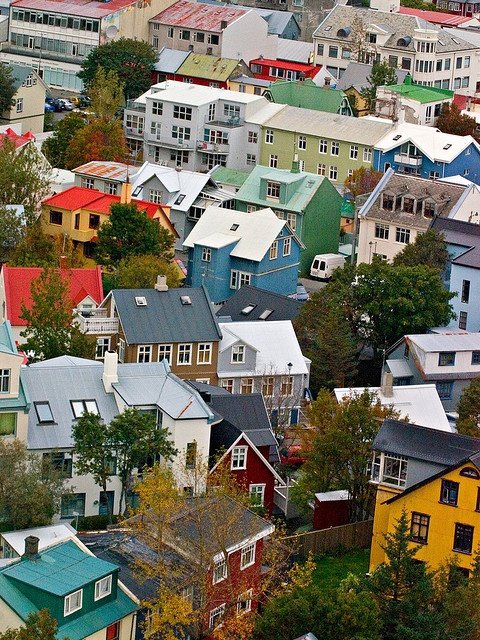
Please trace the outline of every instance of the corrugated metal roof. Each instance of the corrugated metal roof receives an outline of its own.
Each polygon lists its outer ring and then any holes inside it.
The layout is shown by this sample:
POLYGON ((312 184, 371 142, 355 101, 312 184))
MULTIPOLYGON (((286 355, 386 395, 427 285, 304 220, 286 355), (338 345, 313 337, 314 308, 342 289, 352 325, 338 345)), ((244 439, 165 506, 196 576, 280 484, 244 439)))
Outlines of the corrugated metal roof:
POLYGON ((74 173, 91 176, 101 177, 100 178, 125 182, 129 169, 131 170, 128 165, 124 163, 101 161, 92 161, 73 169, 74 173))
POLYGON ((179 67, 191 53, 190 51, 181 51, 164 47, 163 46, 158 55, 158 59, 154 66, 154 70, 166 73, 175 73, 179 67))
POLYGON ((284 104, 319 111, 333 113, 338 113, 345 102, 347 98, 345 92, 335 89, 317 86, 313 80, 307 78, 302 81, 279 81, 272 83, 264 95, 276 103, 284 104))
MULTIPOLYGON (((138 6, 138 0, 110 0, 107 2, 100 0, 17 0, 11 5, 17 8, 24 8, 32 10, 39 10, 49 12, 56 14, 63 14, 69 16, 75 16, 101 18, 114 13, 131 5, 138 6)), ((144 0, 141 0, 143 6, 144 0)))
MULTIPOLYGON (((235 3, 235 7, 241 9, 248 10, 252 9, 266 21, 268 25, 268 33, 281 36, 292 19, 298 24, 294 13, 287 11, 273 10, 247 6, 235 3)), ((221 0, 196 0, 200 4, 205 4, 217 6, 223 1, 221 0)))
POLYGON ((188 0, 180 0, 155 16, 149 22, 157 22, 162 24, 214 32, 222 32, 225 27, 221 24, 225 22, 229 25, 245 15, 249 10, 240 9, 230 6, 215 6, 195 3, 188 0))
POLYGON ((438 102, 442 100, 452 99, 454 95, 454 92, 449 90, 433 87, 429 87, 424 85, 411 83, 403 83, 405 84, 393 85, 389 85, 382 88, 421 103, 422 104, 427 104, 433 102, 438 102))
POLYGON ((265 321, 269 322, 277 320, 293 320, 299 315, 302 303, 291 298, 255 287, 251 285, 244 285, 237 290, 217 312, 217 317, 229 317, 235 322, 241 322, 257 320, 262 320, 258 317, 268 309, 272 310, 272 312, 265 321), (243 313, 243 310, 252 305, 253 309, 247 313, 243 313))
POLYGON ((277 59, 282 60, 293 61, 308 64, 313 60, 313 44, 310 42, 304 42, 300 40, 292 40, 281 38, 278 39, 277 59))
POLYGON ((244 183, 250 172, 239 170, 235 170, 220 166, 212 173, 212 177, 219 183, 239 187, 244 183))
POLYGON ((467 333, 463 334, 414 334, 405 336, 409 341, 417 346, 423 351, 433 353, 443 351, 480 351, 480 333, 467 333))
POLYGON ((203 54, 191 53, 184 61, 176 71, 176 74, 226 82, 233 74, 241 73, 247 69, 246 65, 241 61, 233 59, 216 57, 211 55, 203 54))

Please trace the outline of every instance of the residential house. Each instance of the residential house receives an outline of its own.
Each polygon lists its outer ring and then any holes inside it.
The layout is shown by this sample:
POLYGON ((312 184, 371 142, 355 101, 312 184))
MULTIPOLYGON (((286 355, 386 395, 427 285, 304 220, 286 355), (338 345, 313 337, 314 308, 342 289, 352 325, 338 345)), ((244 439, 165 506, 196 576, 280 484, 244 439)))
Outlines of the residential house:
POLYGON ((262 393, 268 411, 274 426, 296 424, 300 421, 300 411, 309 382, 310 360, 302 355, 291 321, 247 322, 219 323, 223 335, 219 350, 218 373, 219 385, 235 394, 262 393))
POLYGON ((80 329, 85 333, 97 335, 97 343, 103 347, 103 355, 110 349, 116 350, 121 363, 146 363, 167 361, 173 373, 184 379, 199 380, 213 384, 217 382, 218 349, 221 336, 221 332, 205 287, 168 289, 164 277, 159 276, 157 284, 151 289, 115 289, 110 292, 95 313, 78 317, 80 329))
POLYGON ((319 67, 312 65, 290 61, 280 60, 261 57, 250 61, 250 69, 255 78, 266 80, 270 82, 274 82, 278 80, 295 81, 301 78, 314 78, 319 71, 319 67))
POLYGON ((278 81, 274 83, 265 91, 263 95, 272 102, 290 105, 290 106, 326 112, 347 116, 353 116, 353 112, 346 94, 337 89, 318 86, 313 79, 305 78, 307 79, 278 81))
POLYGON ((175 80, 176 71, 191 53, 191 51, 181 51, 162 46, 159 51, 157 61, 154 66, 154 69, 152 73, 152 84, 163 82, 170 78, 175 80))
POLYGON ((227 169, 226 167, 218 166, 210 173, 220 188, 232 194, 236 194, 249 175, 250 171, 227 169))
POLYGON ((131 178, 131 172, 135 173, 136 170, 124 163, 105 161, 91 161, 78 167, 73 170, 74 178, 74 185, 86 189, 92 189, 110 195, 120 196, 122 191, 122 185, 127 181, 127 177, 131 178))
MULTIPOLYGON (((3 264, 0 273, 0 303, 1 311, 0 322, 7 320, 11 328, 13 340, 20 343, 24 340, 20 335, 27 325, 27 321, 22 318, 22 306, 31 309, 33 303, 31 293, 32 282, 42 274, 44 268, 36 267, 13 267, 3 264)), ((72 305, 72 310, 88 313, 97 307, 103 299, 103 291, 101 267, 85 268, 61 269, 57 270, 68 287, 68 295, 72 305)))
MULTIPOLYGON (((205 286, 213 302, 218 303, 225 301, 239 288, 245 284, 251 284, 270 291, 287 295, 296 293, 301 250, 303 246, 285 220, 280 220, 270 208, 246 212, 210 206, 205 212, 185 240, 184 245, 188 250, 188 269, 186 283, 192 286, 205 286)), ((280 194, 280 183, 272 182, 269 186, 272 201, 278 201, 280 194)))
POLYGON ((265 321, 288 320, 293 321, 299 314, 302 306, 301 302, 286 296, 274 293, 249 285, 242 285, 220 308, 216 314, 220 321, 228 317, 232 322, 252 321, 254 320, 265 321))
MULTIPOLYGON (((72 519, 77 516, 105 515, 119 512, 121 492, 121 482, 116 470, 116 462, 112 457, 112 476, 105 493, 90 475, 79 475, 76 470, 72 426, 86 411, 98 414, 106 424, 129 407, 154 414, 158 424, 167 430, 178 454, 170 465, 180 487, 193 491, 191 479, 185 469, 185 457, 193 440, 200 459, 207 459, 210 445, 210 428, 215 416, 196 391, 171 372, 167 361, 129 364, 117 363, 117 353, 107 351, 104 363, 66 356, 40 362, 22 368, 21 376, 31 402, 28 420, 28 450, 49 460, 65 476, 67 492, 62 497, 60 517, 72 519)), ((203 487, 204 478, 198 478, 198 487, 203 487)), ((126 499, 130 502, 135 499, 130 492, 126 499)))
MULTIPOLYGON (((437 25, 443 28, 450 27, 460 27, 465 29, 471 27, 478 27, 479 23, 477 18, 450 13, 445 13, 439 10, 431 11, 400 6, 399 9, 399 13, 407 15, 417 16, 418 18, 437 25)), ((476 11, 477 14, 480 10, 480 5, 476 5, 479 7, 476 11)), ((446 0, 441 0, 444 4, 446 0)), ((440 5, 436 6, 440 9, 440 5)))
POLYGON ((6 60, 37 69, 47 86, 79 92, 83 87, 83 83, 77 75, 85 59, 94 48, 109 41, 123 37, 148 41, 148 20, 171 4, 171 0, 152 0, 148 2, 139 2, 135 0, 116 0, 111 4, 96 0, 87 3, 83 0, 72 0, 66 4, 60 4, 54 0, 46 0, 40 3, 36 0, 18 0, 10 5, 8 41, 2 50, 2 60, 6 60))
POLYGON ((407 244, 414 242, 417 236, 427 230, 435 217, 449 217, 461 203, 466 190, 465 186, 426 179, 410 174, 394 173, 393 169, 389 168, 358 212, 359 229, 358 234, 357 263, 371 263, 375 255, 391 262, 395 256, 403 250, 407 244))
POLYGON ((144 94, 132 102, 128 102, 124 114, 124 123, 127 136, 133 148, 142 149, 144 158, 165 165, 199 171, 211 170, 218 165, 236 169, 248 170, 258 162, 260 145, 260 125, 285 106, 271 104, 263 97, 245 93, 186 83, 167 81, 153 86, 144 94))
POLYGON ((44 126, 44 114, 46 90, 46 86, 39 74, 31 67, 14 64, 7 65, 11 69, 15 93, 13 99, 13 103, 9 110, 0 115, 0 123, 5 123, 10 124, 17 123, 21 124, 21 131, 24 133, 30 132, 35 133, 39 133, 43 132, 44 126))
POLYGON ((298 162, 293 162, 291 171, 257 165, 236 194, 237 210, 250 212, 271 206, 280 220, 286 220, 289 227, 301 241, 305 247, 302 252, 300 266, 302 273, 309 274, 311 264, 315 254, 336 253, 338 250, 342 197, 325 176, 298 171, 298 162), (279 200, 274 202, 269 194, 273 183, 279 184, 279 200))
POLYGON ((28 412, 30 408, 30 398, 21 376, 21 368, 24 358, 23 354, 18 353, 10 323, 4 320, 0 325, 0 438, 10 441, 15 438, 26 444, 28 427, 28 412))
MULTIPOLYGON (((352 106, 359 117, 369 114, 369 109, 366 101, 362 94, 362 90, 369 86, 369 79, 374 65, 370 64, 350 61, 339 79, 332 81, 332 86, 345 92, 349 99, 352 106)), ((397 84, 401 85, 409 73, 407 70, 399 69, 395 69, 397 84)))
POLYGON ((403 84, 378 87, 376 95, 375 115, 390 119, 398 117, 399 112, 403 110, 402 118, 409 123, 431 126, 435 126, 438 117, 441 113, 443 106, 451 104, 454 96, 453 91, 413 83, 410 76, 407 76, 403 84))
MULTIPOLYGON (((85 257, 91 257, 94 251, 97 240, 98 229, 109 217, 112 204, 134 204, 149 217, 176 237, 177 233, 169 218, 169 209, 159 203, 148 202, 140 200, 130 199, 131 185, 124 183, 121 196, 111 195, 95 190, 93 186, 83 187, 72 187, 45 199, 42 203, 41 225, 44 232, 54 237, 59 235, 71 238, 74 247, 82 247, 85 257)), ((93 185, 95 181, 94 177, 85 178, 87 185, 93 185)))
POLYGON ((74 539, 76 535, 76 531, 68 522, 40 527, 0 533, 0 566, 4 566, 13 560, 22 557, 26 550, 26 538, 30 536, 35 536, 38 540, 38 549, 41 551, 48 547, 61 543, 65 541, 74 539))
POLYGON ((450 259, 443 275, 444 282, 449 291, 456 294, 450 302, 455 313, 456 317, 450 321, 450 326, 473 332, 480 332, 480 225, 449 218, 438 218, 433 221, 432 228, 444 236, 450 259))
POLYGON ((441 10, 444 10, 452 14, 459 16, 470 17, 478 17, 480 10, 480 3, 463 0, 459 0, 458 2, 454 2, 451 0, 435 0, 434 4, 441 10))
POLYGON ((480 367, 480 333, 456 333, 406 335, 388 350, 386 356, 385 371, 392 373, 395 384, 420 384, 427 382, 436 384, 437 390, 443 405, 446 411, 455 411, 462 392, 472 379, 479 375, 480 367))
POLYGON ((392 129, 391 124, 384 121, 371 121, 364 118, 360 123, 358 119, 347 116, 290 106, 286 106, 263 123, 260 156, 260 164, 273 168, 290 169, 294 155, 298 155, 301 170, 328 177, 331 182, 343 185, 347 177, 360 167, 371 168, 373 161, 373 147, 392 129))
POLYGON ((231 91, 238 91, 242 93, 247 93, 255 95, 263 95, 264 90, 270 86, 270 81, 244 75, 233 77, 229 80, 228 87, 231 91))
POLYGON ((460 37, 453 37, 439 27, 414 16, 381 10, 376 10, 360 7, 336 5, 320 24, 313 36, 315 48, 315 64, 323 64, 336 77, 340 79, 350 60, 368 63, 386 60, 390 66, 408 71, 415 82, 445 89, 451 89, 467 95, 475 88, 480 60, 477 55, 478 48, 460 37), (365 32, 365 39, 360 51, 355 42, 359 28, 363 28, 365 32), (363 25, 354 30, 351 25, 355 23, 363 25))
POLYGON ((473 554, 478 545, 477 530, 480 525, 480 517, 477 509, 479 472, 478 463, 480 439, 423 428, 424 427, 386 420, 372 445, 375 451, 372 467, 372 481, 378 483, 370 561, 370 571, 385 561, 384 536, 393 532, 399 518, 404 510, 410 522, 410 540, 417 549, 416 558, 428 564, 429 569, 437 569, 454 556, 462 573, 468 574, 472 567, 473 554))
POLYGON ((224 6, 195 3, 189 0, 179 0, 150 19, 150 42, 155 49, 166 45, 170 48, 215 56, 223 58, 242 59, 248 64, 250 60, 259 56, 272 57, 276 56, 277 35, 269 35, 267 22, 252 9, 242 9, 231 6, 224 6))
POLYGON ((138 601, 119 580, 119 570, 118 565, 96 558, 82 543, 68 540, 42 550, 38 547, 39 537, 29 536, 25 539, 25 552, 22 557, 0 569, 0 632, 23 626, 29 615, 46 608, 57 623, 58 637, 67 637, 71 640, 95 640, 102 638, 117 640, 131 640, 135 627, 138 601))
POLYGON ((172 78, 166 78, 184 82, 224 89, 228 89, 230 79, 241 75, 250 75, 250 70, 243 60, 224 58, 210 55, 190 52, 190 54, 180 66, 172 78))
POLYGON ((396 171, 404 173, 411 173, 426 178, 442 178, 460 175, 475 183, 480 185, 480 146, 472 136, 460 136, 444 133, 434 127, 411 124, 400 122, 394 126, 380 139, 376 141, 375 146, 373 165, 374 169, 384 172, 391 167, 396 171))

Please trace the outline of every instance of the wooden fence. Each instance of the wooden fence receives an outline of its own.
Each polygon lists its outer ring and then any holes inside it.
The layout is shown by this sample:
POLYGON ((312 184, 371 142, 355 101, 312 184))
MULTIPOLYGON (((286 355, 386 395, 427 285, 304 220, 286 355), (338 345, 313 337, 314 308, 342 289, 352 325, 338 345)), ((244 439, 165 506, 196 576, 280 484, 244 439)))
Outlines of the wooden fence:
POLYGON ((317 556, 340 548, 348 549, 357 548, 366 548, 370 547, 373 527, 373 519, 311 532, 286 537, 285 540, 299 547, 298 552, 300 556, 307 556, 310 552, 317 556))

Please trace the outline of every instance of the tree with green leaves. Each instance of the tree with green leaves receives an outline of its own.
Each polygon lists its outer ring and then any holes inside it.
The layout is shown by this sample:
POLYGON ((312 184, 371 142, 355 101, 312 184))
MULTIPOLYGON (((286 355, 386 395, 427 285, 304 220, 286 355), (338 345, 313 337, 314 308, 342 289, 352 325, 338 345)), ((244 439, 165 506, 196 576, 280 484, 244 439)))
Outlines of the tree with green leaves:
POLYGON ((5 205, 0 206, 0 264, 8 261, 17 246, 24 238, 26 221, 25 215, 10 207, 10 208, 5 205))
POLYGON ((107 71, 102 67, 98 67, 93 81, 89 89, 91 101, 91 109, 94 113, 96 118, 105 121, 110 121, 118 118, 118 113, 124 101, 123 92, 123 84, 120 80, 117 73, 113 70, 107 71))
POLYGON ((102 224, 98 232, 98 242, 96 256, 100 263, 113 266, 117 266, 122 259, 128 259, 133 256, 147 255, 159 257, 169 261, 173 256, 174 238, 170 232, 159 225, 158 221, 152 220, 133 201, 128 204, 112 204, 109 220, 102 224))
POLYGON ((449 255, 443 234, 434 229, 430 229, 422 233, 418 234, 414 242, 407 245, 400 253, 396 255, 393 261, 394 266, 407 266, 411 267, 420 266, 426 266, 443 271, 448 263, 449 255))
POLYGON ((368 109, 372 112, 375 108, 377 89, 380 86, 395 85, 397 82, 396 70, 388 64, 387 60, 379 62, 377 61, 373 63, 371 74, 367 78, 368 86, 362 88, 361 93, 367 104, 368 109))
POLYGON ((52 166, 61 169, 67 169, 67 155, 71 143, 77 132, 86 126, 86 120, 83 114, 76 112, 72 112, 56 122, 52 135, 43 142, 42 147, 42 151, 52 166))
POLYGON ((82 65, 82 69, 78 75, 89 89, 95 78, 97 71, 101 66, 107 74, 110 70, 116 73, 124 88, 125 99, 134 99, 151 87, 151 73, 157 60, 157 53, 151 45, 141 40, 121 38, 96 47, 91 51, 82 65))
POLYGON ((10 266, 57 268, 61 264, 68 268, 83 267, 85 262, 82 255, 79 247, 75 248, 70 238, 65 238, 61 236, 52 237, 45 234, 42 230, 40 222, 36 223, 26 228, 20 241, 11 253, 8 262, 10 266))
MULTIPOLYGON (((58 622, 51 616, 49 609, 42 609, 37 612, 30 613, 27 618, 24 625, 17 629, 10 629, 0 634, 0 640, 59 640, 57 634, 58 622)), ((63 640, 68 640, 68 638, 63 638, 63 640)))
POLYGON ((14 96, 16 92, 12 69, 8 64, 0 63, 0 114, 10 111, 11 108, 14 104, 14 96))
POLYGON ((477 126, 476 120, 472 117, 466 114, 462 114, 458 106, 454 103, 444 103, 440 116, 437 119, 435 127, 436 126, 441 132, 464 136, 469 135, 478 137, 476 132, 477 126))
POLYGON ((175 264, 162 258, 151 255, 143 255, 139 256, 134 256, 120 261, 116 274, 116 288, 152 288, 155 284, 158 275, 164 275, 167 279, 167 284, 169 288, 175 288, 179 287, 183 279, 183 275, 179 267, 175 264))
POLYGON ((30 309, 23 304, 21 308, 21 318, 27 322, 27 327, 20 334, 25 340, 23 347, 27 352, 31 352, 31 360, 34 361, 52 358, 67 354, 79 357, 93 357, 93 346, 88 337, 81 333, 77 325, 73 320, 72 312, 74 308, 74 304, 69 296, 68 280, 56 269, 44 269, 38 278, 33 280, 31 286, 31 293, 32 303, 30 309))
POLYGON ((458 412, 457 431, 462 434, 476 437, 480 437, 480 377, 475 378, 464 388, 457 407, 458 412))
POLYGON ((382 406, 375 393, 367 390, 360 394, 352 394, 339 403, 332 394, 325 390, 321 390, 309 409, 308 414, 311 428, 302 433, 302 448, 306 461, 301 469, 296 483, 292 490, 296 502, 305 507, 313 498, 315 493, 342 489, 348 491, 351 497, 350 522, 364 520, 373 510, 373 493, 367 472, 367 468, 371 458, 372 443, 379 430, 382 420, 388 417, 396 418, 399 414, 388 406, 382 406))

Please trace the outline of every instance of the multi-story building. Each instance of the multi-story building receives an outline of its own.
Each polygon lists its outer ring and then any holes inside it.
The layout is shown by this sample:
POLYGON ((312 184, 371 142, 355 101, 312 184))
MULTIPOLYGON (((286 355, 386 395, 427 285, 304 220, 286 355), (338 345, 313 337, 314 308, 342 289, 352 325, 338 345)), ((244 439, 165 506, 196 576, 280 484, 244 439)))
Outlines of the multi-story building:
POLYGON ((435 0, 434 3, 439 10, 443 10, 459 16, 472 17, 477 17, 480 11, 480 3, 470 0, 435 0))
POLYGON ((250 169, 258 163, 260 152, 260 127, 263 122, 285 107, 269 103, 264 97, 239 92, 173 81, 168 81, 152 86, 149 91, 127 105, 124 115, 125 130, 132 147, 144 150, 144 158, 156 163, 197 171, 211 170, 218 165, 236 169, 250 169))
POLYGON ((83 62, 94 48, 107 42, 122 37, 148 40, 148 20, 171 4, 171 0, 151 0, 145 1, 117 0, 112 4, 98 0, 87 2, 83 0, 73 0, 65 4, 59 3, 54 0, 17 0, 10 5, 8 42, 3 46, 1 58, 36 69, 47 85, 80 92, 84 84, 77 76, 83 62))
POLYGON ((371 63, 377 60, 385 60, 394 68, 399 68, 409 71, 414 81, 418 83, 445 89, 451 89, 467 95, 477 90, 476 84, 480 62, 479 49, 460 37, 452 36, 437 26, 424 21, 417 17, 393 12, 341 5, 335 6, 318 27, 313 36, 315 48, 315 64, 323 64, 337 78, 341 76, 350 61, 371 63))
POLYGON ((9 110, 0 115, 0 124, 20 124, 22 133, 32 132, 33 133, 39 133, 43 132, 44 124, 44 116, 46 89, 46 85, 34 69, 27 66, 21 66, 17 64, 10 64, 15 92, 12 105, 9 110))
POLYGON ((260 164, 273 168, 290 169, 294 155, 298 156, 300 170, 326 177, 332 182, 342 184, 353 171, 361 167, 371 168, 373 160, 373 150, 375 145, 392 127, 391 123, 384 121, 359 120, 352 117, 289 106, 284 106, 278 113, 264 122, 262 129, 260 164))

